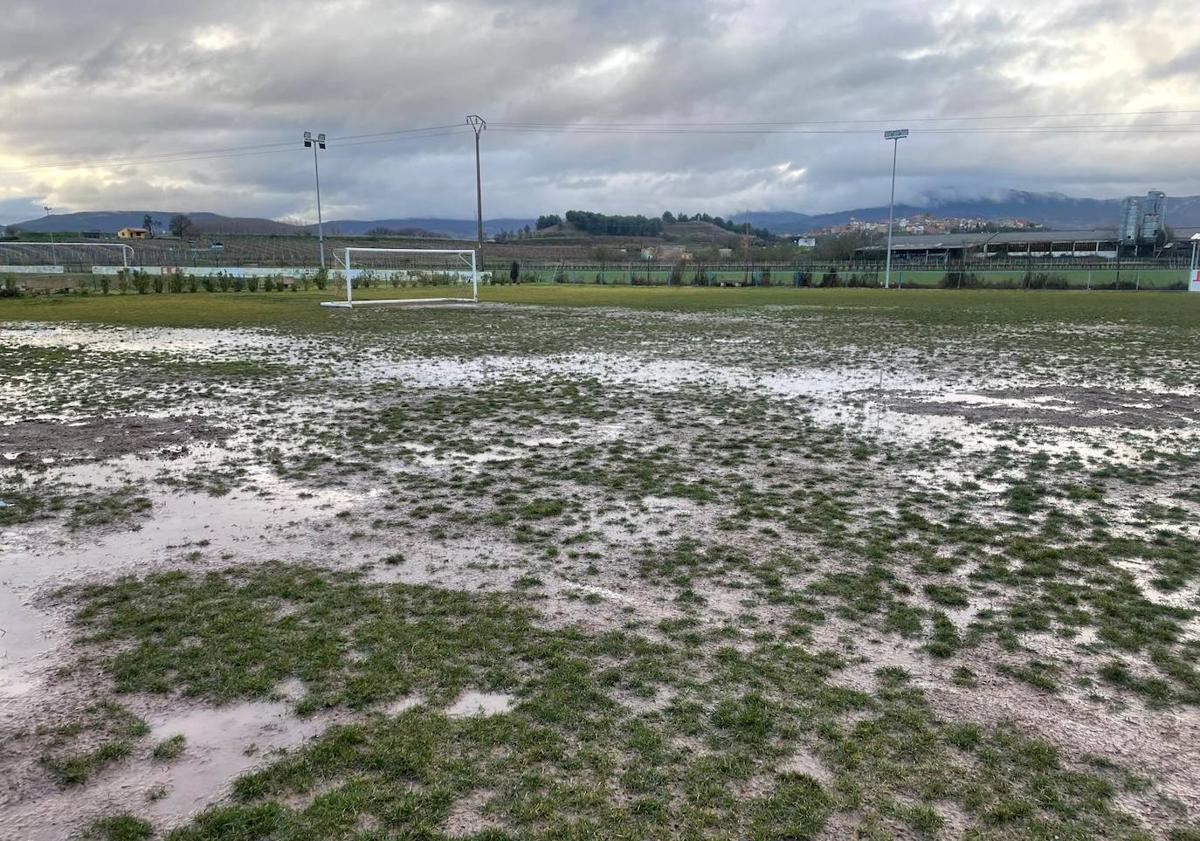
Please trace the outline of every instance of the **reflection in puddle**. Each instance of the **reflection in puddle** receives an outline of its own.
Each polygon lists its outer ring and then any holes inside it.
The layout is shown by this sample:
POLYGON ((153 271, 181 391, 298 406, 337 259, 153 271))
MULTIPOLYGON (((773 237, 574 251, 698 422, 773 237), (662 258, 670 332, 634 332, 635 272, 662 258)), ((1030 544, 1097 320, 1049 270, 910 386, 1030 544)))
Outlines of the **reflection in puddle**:
POLYGON ((0 836, 28 841, 59 841, 70 836, 80 813, 133 811, 161 825, 173 826, 226 795, 233 778, 272 760, 279 751, 298 746, 320 734, 331 722, 326 717, 296 718, 288 702, 247 702, 215 708, 200 708, 159 718, 148 716, 152 729, 150 745, 180 734, 185 740, 182 754, 175 760, 130 759, 105 770, 84 787, 55 792, 32 802, 6 808, 0 815, 0 836))
POLYGON ((185 738, 184 754, 168 770, 165 795, 150 805, 152 813, 162 818, 178 818, 204 807, 219 797, 234 778, 270 758, 271 753, 299 745, 322 732, 329 722, 319 717, 299 719, 292 714, 293 706, 290 702, 245 702, 216 708, 200 708, 153 722, 151 738, 156 742, 180 734, 185 738))
MULTIPOLYGON (((113 576, 134 571, 145 572, 178 556, 185 547, 202 547, 207 554, 259 558, 270 557, 280 541, 291 541, 294 555, 297 540, 312 542, 312 535, 304 526, 316 517, 328 517, 331 505, 353 502, 356 497, 346 489, 312 488, 280 480, 263 466, 251 466, 247 475, 269 494, 242 489, 220 497, 201 493, 177 493, 148 486, 146 492, 152 499, 152 517, 137 528, 85 533, 65 539, 62 527, 53 521, 0 530, 0 653, 0 702, 26 693, 34 684, 33 676, 47 667, 43 655, 57 648, 62 630, 49 614, 32 605, 37 592, 49 582, 65 584, 72 578, 98 572, 113 576)), ((71 466, 61 472, 71 480, 87 485, 153 476, 171 462, 129 456, 109 462, 71 466)))

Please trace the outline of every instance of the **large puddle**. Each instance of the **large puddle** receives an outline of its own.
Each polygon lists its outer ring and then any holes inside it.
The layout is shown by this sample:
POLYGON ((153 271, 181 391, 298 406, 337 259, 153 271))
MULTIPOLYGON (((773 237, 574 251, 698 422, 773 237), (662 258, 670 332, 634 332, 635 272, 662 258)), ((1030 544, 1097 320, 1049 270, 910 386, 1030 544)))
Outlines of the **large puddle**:
MULTIPOLYGON (((246 466, 250 489, 237 489, 221 497, 202 492, 178 492, 151 484, 143 486, 152 503, 150 516, 129 526, 72 534, 53 521, 0 529, 0 650, 0 709, 7 700, 24 696, 40 684, 34 676, 46 672, 44 655, 64 645, 62 625, 34 602, 48 584, 60 585, 92 575, 142 574, 165 565, 269 560, 284 555, 289 559, 323 556, 310 531, 314 519, 331 517, 334 507, 352 504, 357 497, 346 489, 309 487, 281 480, 260 464, 246 466)), ((100 487, 133 479, 150 479, 164 469, 179 466, 175 461, 129 456, 106 462, 74 465, 57 469, 54 474, 65 481, 100 487)), ((215 448, 188 459, 188 466, 222 462, 230 452, 215 448)))
POLYGON ((224 796, 235 777, 272 760, 280 751, 298 746, 321 733, 330 723, 325 717, 295 718, 290 702, 246 702, 215 708, 198 708, 176 713, 147 717, 152 729, 150 745, 180 735, 184 740, 181 756, 167 761, 143 757, 130 759, 104 771, 85 787, 63 790, 32 802, 5 809, 0 815, 0 835, 25 841, 58 841, 73 836, 81 814, 95 815, 134 812, 167 827, 175 825, 224 796))

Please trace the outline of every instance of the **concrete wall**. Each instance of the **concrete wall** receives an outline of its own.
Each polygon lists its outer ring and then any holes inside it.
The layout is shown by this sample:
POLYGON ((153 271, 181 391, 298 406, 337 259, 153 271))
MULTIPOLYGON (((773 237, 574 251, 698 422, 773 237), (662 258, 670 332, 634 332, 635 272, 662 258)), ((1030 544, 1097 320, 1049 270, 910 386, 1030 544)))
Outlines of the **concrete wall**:
POLYGON ((62 274, 64 271, 62 266, 48 265, 36 266, 26 265, 4 266, 0 265, 0 275, 9 274, 62 274))
MULTIPOLYGON (((291 278, 312 277, 315 273, 314 269, 266 267, 262 268, 230 267, 170 267, 143 266, 131 268, 143 271, 150 275, 168 275, 181 274, 198 277, 284 277, 291 278)), ((116 276, 123 270, 121 266, 92 266, 92 274, 116 276)))

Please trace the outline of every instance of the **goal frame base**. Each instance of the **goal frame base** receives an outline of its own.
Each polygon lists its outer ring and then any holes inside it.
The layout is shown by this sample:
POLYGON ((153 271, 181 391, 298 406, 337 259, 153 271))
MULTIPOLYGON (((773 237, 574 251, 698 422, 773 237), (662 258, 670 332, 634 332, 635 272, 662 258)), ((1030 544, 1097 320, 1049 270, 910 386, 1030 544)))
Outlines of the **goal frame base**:
POLYGON ((477 304, 478 300, 474 298, 429 297, 425 298, 385 299, 362 299, 354 301, 331 301, 319 303, 323 307, 349 309, 368 306, 395 305, 412 305, 453 303, 458 304, 477 304))

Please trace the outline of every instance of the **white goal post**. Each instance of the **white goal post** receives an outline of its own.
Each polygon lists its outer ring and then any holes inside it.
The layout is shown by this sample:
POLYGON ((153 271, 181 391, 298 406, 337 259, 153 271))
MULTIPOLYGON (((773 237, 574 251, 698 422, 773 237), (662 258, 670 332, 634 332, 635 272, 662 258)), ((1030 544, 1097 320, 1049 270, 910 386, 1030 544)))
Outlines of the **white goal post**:
MULTIPOLYGON (((443 303, 478 303, 479 274, 475 250, 411 249, 400 249, 357 247, 346 247, 341 261, 346 293, 345 300, 322 302, 323 307, 346 308, 369 305, 443 303), (471 285, 471 297, 424 297, 380 299, 370 298, 355 300, 353 296, 354 280, 364 273, 381 271, 377 268, 365 267, 354 268, 354 254, 366 255, 377 254, 401 254, 419 257, 434 255, 452 255, 462 267, 449 270, 445 268, 419 271, 434 274, 447 272, 458 276, 460 282, 465 282, 468 274, 471 285)), ((412 270, 405 268, 390 270, 394 274, 410 274, 412 270)), ((390 269, 382 269, 386 274, 390 269)))

